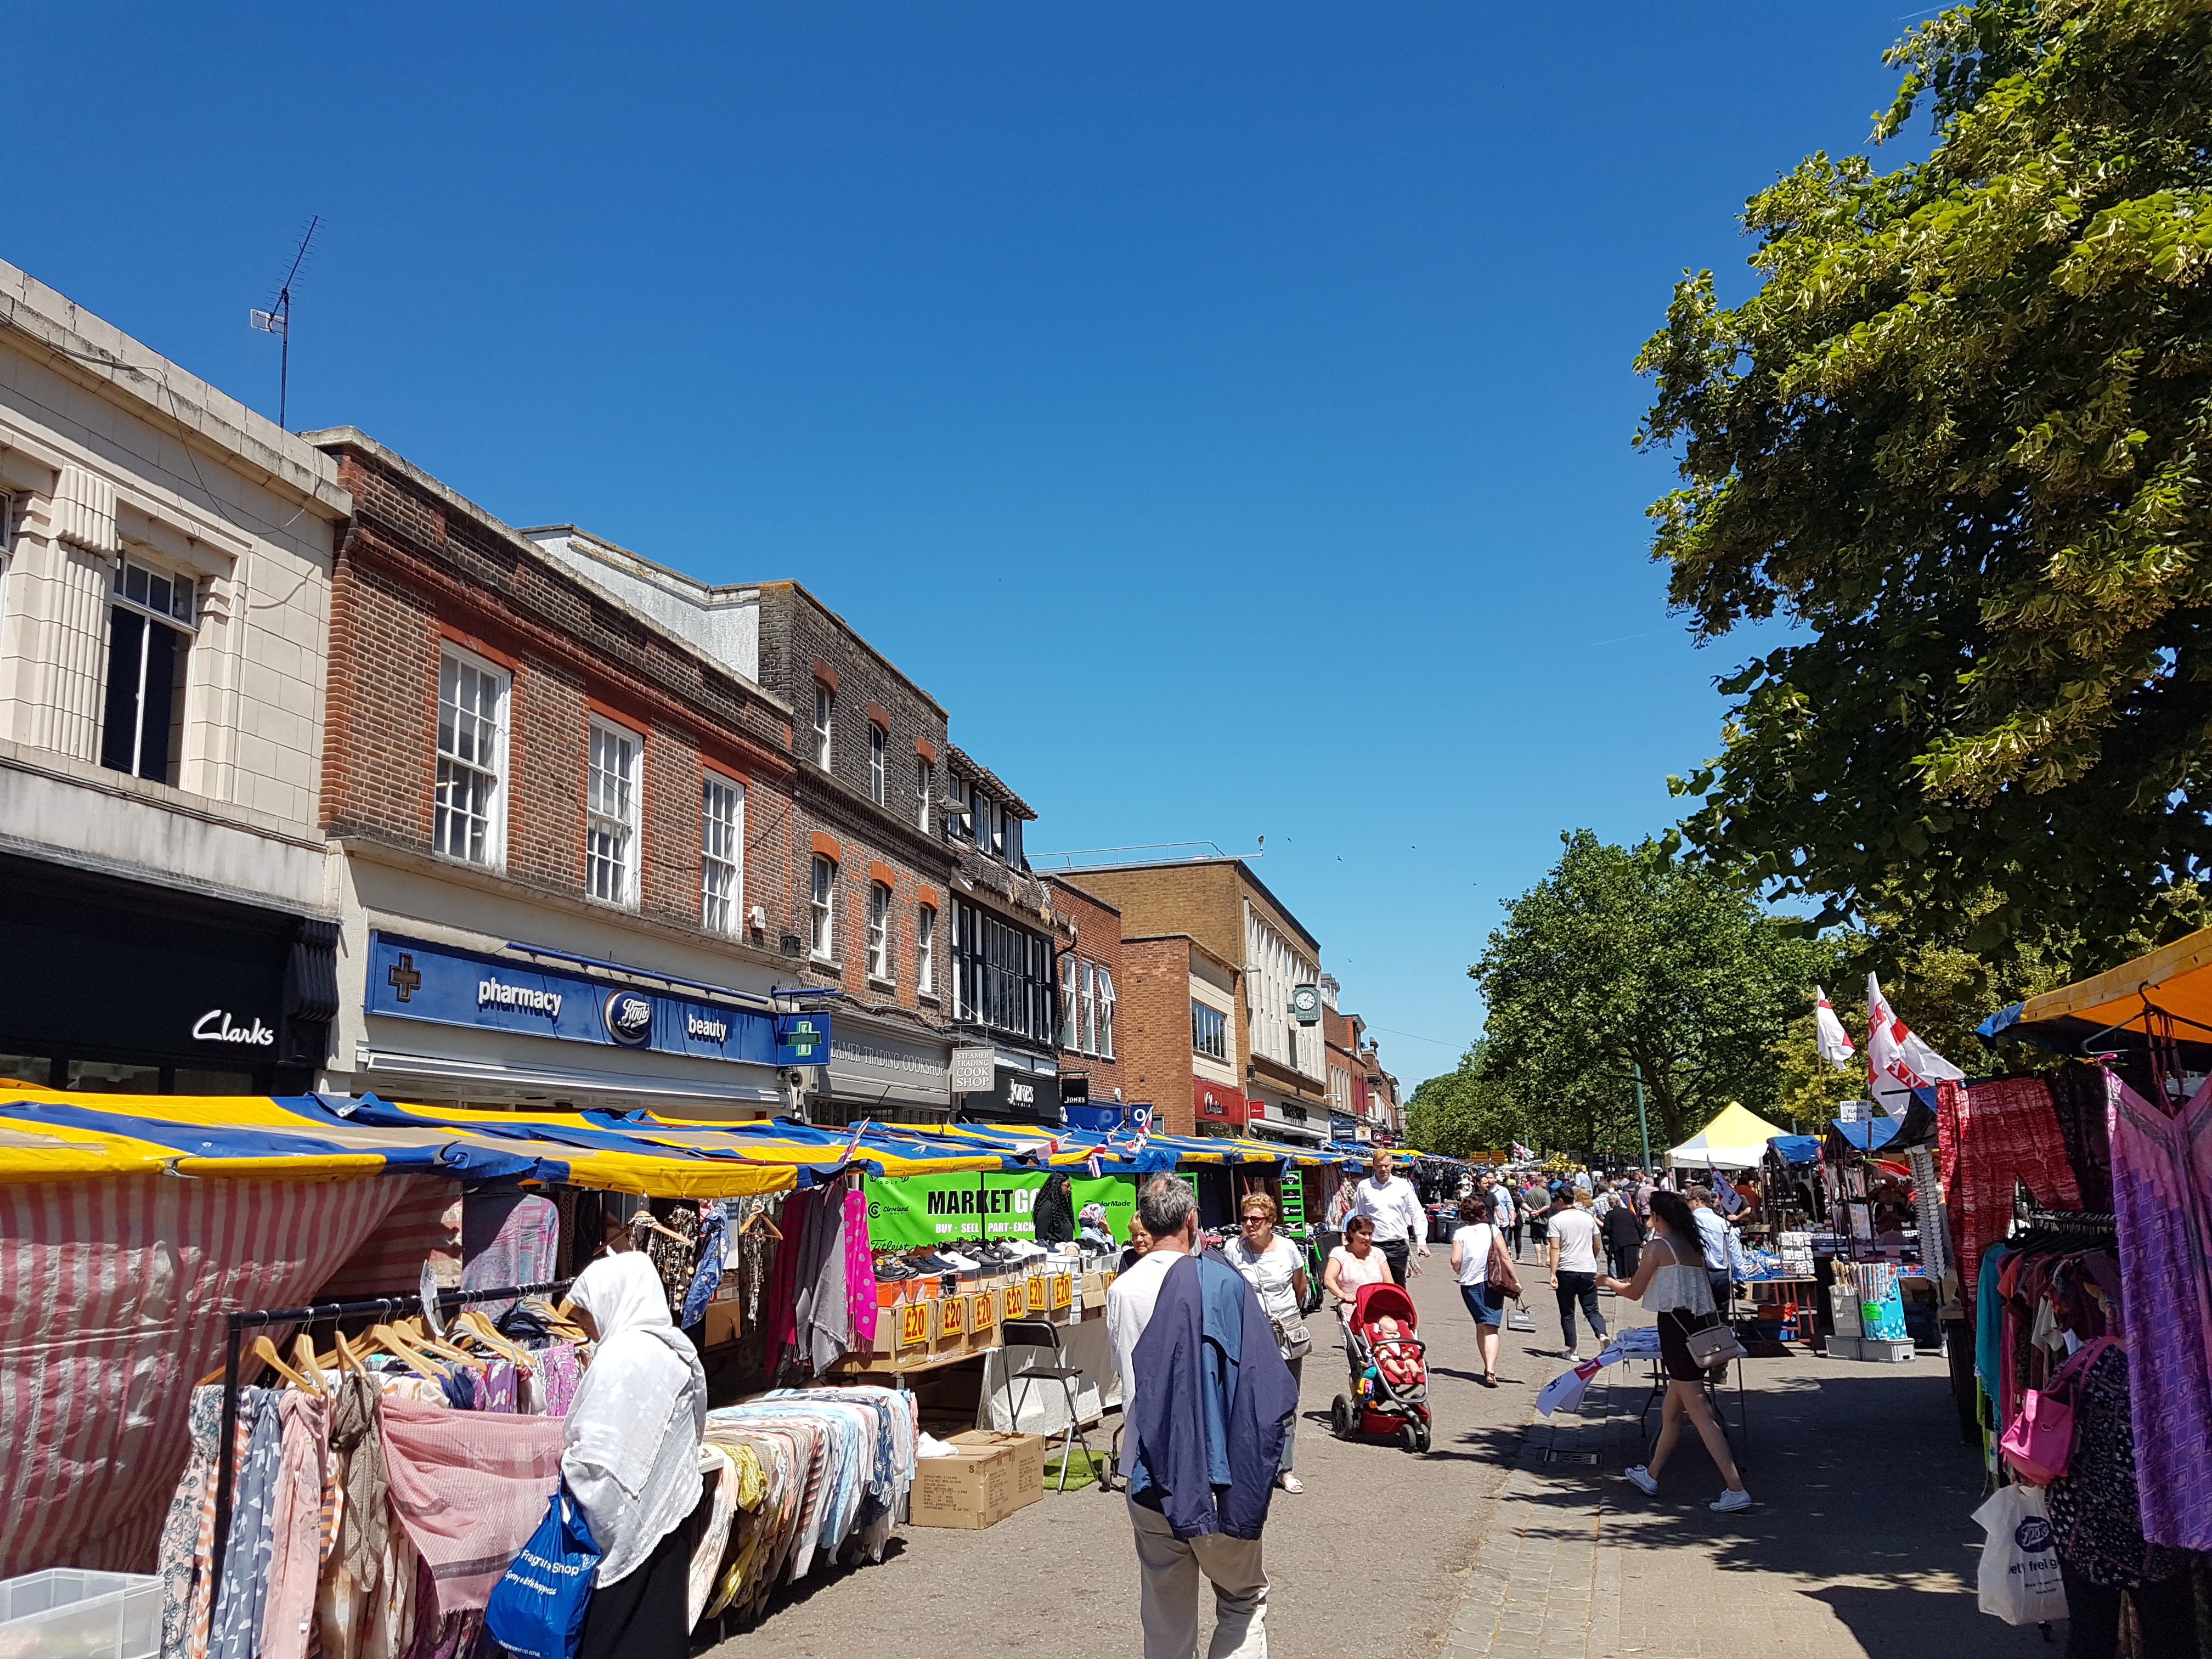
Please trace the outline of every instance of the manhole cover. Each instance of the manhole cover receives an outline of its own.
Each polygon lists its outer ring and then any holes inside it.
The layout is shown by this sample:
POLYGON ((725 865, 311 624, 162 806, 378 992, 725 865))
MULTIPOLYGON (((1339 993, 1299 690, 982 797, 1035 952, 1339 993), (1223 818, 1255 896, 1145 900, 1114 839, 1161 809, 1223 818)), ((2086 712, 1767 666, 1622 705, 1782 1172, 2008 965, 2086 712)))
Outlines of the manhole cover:
POLYGON ((1545 1453, 1545 1461, 1584 1464, 1595 1464, 1599 1460, 1599 1455, 1593 1452, 1579 1452, 1552 1450, 1545 1453))

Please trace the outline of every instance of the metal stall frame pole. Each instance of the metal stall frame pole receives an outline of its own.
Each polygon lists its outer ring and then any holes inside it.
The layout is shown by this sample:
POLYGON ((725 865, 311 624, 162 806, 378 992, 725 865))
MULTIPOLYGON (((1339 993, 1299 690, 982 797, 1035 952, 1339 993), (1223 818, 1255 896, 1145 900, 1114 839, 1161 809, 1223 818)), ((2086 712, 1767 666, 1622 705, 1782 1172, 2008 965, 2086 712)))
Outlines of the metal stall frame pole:
MULTIPOLYGON (((383 1315, 423 1310, 423 1298, 417 1295, 313 1304, 301 1308, 232 1312, 228 1315, 214 1523, 210 1560, 210 1601, 211 1615, 221 1612, 216 1598, 228 1547, 234 1480, 235 1436, 240 1346, 244 1329, 275 1324, 308 1324, 322 1319, 338 1320, 373 1312, 383 1315)), ((526 1285, 441 1292, 435 1299, 441 1308, 532 1296, 546 1296, 567 1290, 574 1281, 571 1279, 526 1285)))

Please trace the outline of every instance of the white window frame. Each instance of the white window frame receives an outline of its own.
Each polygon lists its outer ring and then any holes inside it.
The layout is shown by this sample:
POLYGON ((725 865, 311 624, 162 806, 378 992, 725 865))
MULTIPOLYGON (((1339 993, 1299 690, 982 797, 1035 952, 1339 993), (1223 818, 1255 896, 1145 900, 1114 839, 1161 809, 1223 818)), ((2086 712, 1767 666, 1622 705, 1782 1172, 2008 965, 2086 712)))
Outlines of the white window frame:
POLYGON ((928 758, 917 753, 916 763, 917 827, 923 833, 927 834, 931 828, 931 799, 933 783, 933 764, 928 758))
POLYGON ((866 970, 871 979, 888 983, 893 981, 890 921, 892 896, 891 889, 878 880, 870 881, 864 943, 866 970))
POLYGON ((888 805, 887 765, 889 738, 887 729, 872 719, 868 723, 870 734, 869 781, 871 799, 879 806, 888 805))
POLYGON ((495 870, 503 868, 505 809, 507 802, 512 675, 505 669, 457 647, 441 646, 439 658, 437 697, 438 718, 434 740, 433 847, 439 856, 495 870), (450 823, 453 808, 441 805, 438 796, 446 785, 442 776, 450 768, 474 774, 486 779, 480 858, 452 848, 439 821, 442 812, 450 823), (477 711, 467 717, 481 727, 487 720, 482 711, 481 688, 489 684, 494 693, 489 744, 477 732, 476 759, 460 753, 461 710, 458 701, 463 670, 477 677, 480 695, 477 711), (448 708, 454 709, 455 746, 449 752, 444 738, 448 708), (447 670, 449 664, 454 668, 454 699, 447 696, 447 670), (489 747, 489 766, 483 750, 489 747))
POLYGON ((0 629, 3 629, 9 615, 9 589, 7 582, 12 568, 15 523, 15 496, 9 492, 0 490, 0 629))
POLYGON ((1229 1048, 1229 1014, 1219 1009, 1194 997, 1191 999, 1193 1052, 1226 1065, 1231 1058, 1229 1048), (1208 1016, 1214 1024, 1222 1045, 1218 1051, 1206 1047, 1200 1036, 1201 1015, 1208 1016))
POLYGON ((644 739, 635 730, 595 716, 589 722, 586 783, 586 892, 593 900, 634 910, 640 905, 639 851, 644 739), (610 800, 605 780, 612 780, 617 792, 610 800))
POLYGON ((1096 967, 1098 1015, 1097 1057, 1112 1060, 1115 1056, 1113 1029, 1115 994, 1110 973, 1103 963, 1096 967))
POLYGON ((744 889, 743 869, 745 789, 741 783, 717 772, 702 771, 702 925, 709 931, 738 937, 744 932, 744 889))
POLYGON ((918 994, 929 995, 934 994, 934 939, 938 918, 938 907, 927 904, 918 906, 916 933, 916 988, 918 994))
POLYGON ((835 709, 835 693, 826 684, 817 681, 815 684, 815 696, 813 722, 817 764, 825 770, 831 769, 835 709))
POLYGON ((1078 986, 1080 971, 1080 962, 1073 951, 1061 954, 1059 990, 1061 1005, 1058 1045, 1066 1052, 1080 1052, 1079 1007, 1078 986))
POLYGON ((836 860, 818 853, 812 855, 810 879, 811 954, 817 961, 836 961, 835 914, 836 889, 838 867, 836 860))
POLYGON ((1086 1054, 1097 1054, 1097 1011, 1095 994, 1096 964, 1085 960, 1079 963, 1078 982, 1080 1002, 1080 1016, 1078 1030, 1081 1052, 1086 1054))

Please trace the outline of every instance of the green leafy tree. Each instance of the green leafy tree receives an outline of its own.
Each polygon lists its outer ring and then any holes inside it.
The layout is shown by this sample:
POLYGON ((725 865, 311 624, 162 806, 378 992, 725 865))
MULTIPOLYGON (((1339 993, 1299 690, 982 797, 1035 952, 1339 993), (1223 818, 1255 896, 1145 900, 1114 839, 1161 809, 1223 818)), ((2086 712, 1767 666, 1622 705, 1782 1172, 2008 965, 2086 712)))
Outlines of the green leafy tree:
POLYGON ((1427 1079, 1418 1085, 1407 1106, 1408 1136, 1418 1149, 1460 1158, 1474 1151, 1506 1149, 1514 1140, 1526 1141, 1534 1130, 1525 1105, 1505 1079, 1484 1073, 1481 1065, 1487 1043, 1480 1038, 1462 1057, 1457 1070, 1427 1079))
POLYGON ((1771 1049, 1839 960, 1832 943, 1805 938, 1801 924, 1765 915, 1745 884, 1706 861, 1677 858, 1658 841, 1624 849, 1582 830, 1563 837, 1565 851, 1549 877, 1507 906, 1507 917, 1470 969, 1489 1006, 1479 1074, 1503 1081, 1529 1107, 1534 1127, 1548 1143, 1587 1148, 1636 1146, 1632 1079, 1639 1067, 1648 1092, 1654 1151, 1679 1143, 1732 1099, 1760 1111, 1774 1103, 1778 1080, 1771 1049))
POLYGON ((1929 159, 1879 173, 1865 157, 1813 155, 1746 206, 1763 287, 1741 306, 1722 307, 1709 271, 1687 277, 1638 362, 1656 390, 1638 442, 1676 448, 1684 484, 1651 508, 1673 600, 1706 641, 1778 616, 1810 630, 1721 682, 1735 698, 1718 759, 1675 786, 1697 801, 1683 828, 1696 845, 1784 894, 1822 901, 1821 923, 1850 920, 1887 933, 1898 949, 1954 948, 1977 961, 1978 999, 2066 964, 2089 972, 2209 918, 2201 882, 2212 859, 2212 564, 2207 563, 2212 423, 2212 7, 2199 0, 1981 0, 1918 27, 1889 56, 1905 78, 1877 142, 1926 108, 1937 138, 1929 159))

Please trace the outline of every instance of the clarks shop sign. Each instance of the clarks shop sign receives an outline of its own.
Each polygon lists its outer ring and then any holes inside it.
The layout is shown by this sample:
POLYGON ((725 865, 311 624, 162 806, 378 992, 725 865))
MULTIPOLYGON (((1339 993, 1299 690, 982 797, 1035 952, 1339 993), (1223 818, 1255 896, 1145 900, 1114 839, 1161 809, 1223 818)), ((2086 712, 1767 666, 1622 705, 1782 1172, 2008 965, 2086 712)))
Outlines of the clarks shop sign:
POLYGON ((789 1056, 798 1044, 828 1043, 828 1015, 784 1015, 615 985, 579 972, 539 967, 392 933, 372 933, 366 1007, 373 1014, 548 1036, 565 1040, 769 1065, 796 1063, 789 1056), (785 1036, 785 1054, 779 1054, 779 1028, 785 1036))
POLYGON ((194 1042, 252 1048, 274 1048, 276 1033, 259 1017, 242 1020, 226 1009, 216 1008, 207 1011, 193 1025, 191 1035, 194 1042))

